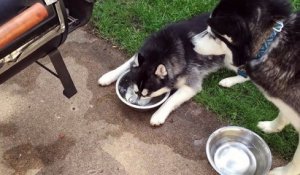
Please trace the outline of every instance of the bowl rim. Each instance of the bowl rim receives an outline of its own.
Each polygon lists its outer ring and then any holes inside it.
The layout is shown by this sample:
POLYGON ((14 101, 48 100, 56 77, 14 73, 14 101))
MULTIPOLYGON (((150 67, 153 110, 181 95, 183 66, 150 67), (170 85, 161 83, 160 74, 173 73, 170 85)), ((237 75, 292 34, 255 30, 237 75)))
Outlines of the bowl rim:
POLYGON ((264 173, 268 173, 271 168, 272 164, 272 154, 270 149, 267 143, 257 134, 249 129, 243 127, 237 126, 226 126, 222 127, 213 132, 209 137, 206 143, 206 155, 209 161, 209 162, 214 169, 216 171, 220 174, 221 174, 215 164, 212 157, 213 157, 210 153, 210 146, 209 146, 212 140, 216 135, 225 130, 229 130, 227 129, 234 130, 240 130, 245 131, 250 133, 254 136, 258 138, 263 144, 266 150, 268 155, 270 155, 268 158, 268 167, 266 167, 266 172, 264 173))
POLYGON ((131 71, 129 70, 128 70, 124 72, 118 77, 116 84, 116 89, 115 87, 117 95, 122 102, 131 107, 137 109, 151 109, 159 106, 166 101, 168 97, 169 97, 171 92, 168 92, 163 95, 165 95, 164 98, 157 103, 147 106, 141 106, 133 104, 130 103, 123 98, 120 93, 119 90, 118 86, 122 78, 129 72, 131 71))

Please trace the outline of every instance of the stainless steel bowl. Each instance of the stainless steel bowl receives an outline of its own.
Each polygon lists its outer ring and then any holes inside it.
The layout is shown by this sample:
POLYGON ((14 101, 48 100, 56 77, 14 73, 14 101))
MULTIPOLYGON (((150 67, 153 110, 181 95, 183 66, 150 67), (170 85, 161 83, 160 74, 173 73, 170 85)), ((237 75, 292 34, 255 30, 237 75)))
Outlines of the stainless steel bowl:
POLYGON ((209 161, 212 166, 219 174, 224 175, 266 175, 269 171, 271 167, 272 161, 272 157, 271 152, 268 146, 262 138, 253 132, 247 129, 239 127, 233 126, 227 126, 219 129, 212 134, 209 138, 206 145, 206 153, 209 161))
POLYGON ((116 91, 117 95, 122 102, 128 106, 135 109, 143 111, 153 109, 159 106, 165 102, 170 95, 170 92, 164 94, 160 96, 152 98, 150 102, 148 104, 144 105, 140 105, 131 103, 128 101, 127 101, 125 97, 127 89, 131 84, 129 83, 131 82, 127 76, 129 72, 128 70, 127 72, 123 73, 118 79, 116 83, 116 91))

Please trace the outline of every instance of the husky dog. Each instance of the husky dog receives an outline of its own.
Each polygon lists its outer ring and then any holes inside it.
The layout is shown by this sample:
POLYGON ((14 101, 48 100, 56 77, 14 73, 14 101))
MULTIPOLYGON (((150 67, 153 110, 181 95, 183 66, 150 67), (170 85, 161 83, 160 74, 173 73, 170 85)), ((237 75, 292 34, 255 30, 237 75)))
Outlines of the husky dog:
MULTIPOLYGON (((289 6, 289 2, 286 0, 268 0, 265 2, 262 0, 249 1, 249 2, 242 0, 220 0, 219 4, 213 11, 207 22, 208 26, 207 30, 208 34, 203 35, 203 32, 193 37, 193 42, 195 46, 195 51, 202 54, 207 55, 218 53, 225 53, 225 59, 226 67, 237 72, 238 72, 237 66, 245 64, 246 60, 245 54, 247 55, 255 53, 261 45, 257 44, 262 42, 261 40, 265 39, 265 35, 268 35, 268 32, 261 32, 257 26, 260 26, 264 28, 271 28, 275 20, 285 17, 289 14, 289 10, 287 10, 287 6, 289 6), (217 42, 219 46, 215 46, 217 42), (260 6, 262 8, 256 8, 260 6), (268 21, 268 23, 264 22, 268 21)), ((245 82, 249 80, 249 78, 239 74, 237 76, 226 78, 219 82, 219 85, 226 87, 230 87, 236 84, 245 82)))
POLYGON ((193 18, 170 25, 151 35, 136 54, 126 62, 117 68, 103 75, 98 81, 100 85, 104 86, 108 85, 117 80, 118 77, 124 72, 130 69, 131 78, 135 84, 136 93, 145 98, 159 96, 170 91, 176 90, 167 100, 152 116, 150 121, 151 125, 157 126, 163 124, 171 112, 183 103, 187 101, 197 94, 202 88, 202 82, 205 76, 212 72, 213 72, 224 66, 224 56, 218 52, 218 56, 212 56, 214 55, 204 56, 198 54, 193 50, 194 46, 191 41, 191 37, 200 32, 204 31, 207 27, 206 22, 209 16, 208 14, 193 17, 193 18))
MULTIPOLYGON (((280 132, 286 125, 291 124, 299 134, 300 130, 300 60, 299 56, 300 52, 300 13, 291 14, 291 6, 288 0, 253 0, 249 1, 237 0, 221 0, 212 13, 208 21, 208 30, 209 34, 218 38, 215 42, 221 41, 228 46, 224 49, 223 45, 219 44, 219 50, 223 50, 224 57, 233 57, 233 62, 236 67, 246 63, 246 71, 251 80, 258 86, 268 100, 272 102, 279 110, 278 116, 272 121, 263 121, 258 123, 258 127, 264 132, 269 133, 280 132)), ((271 171, 269 175, 300 175, 300 142, 291 162, 285 166, 276 168, 271 171)), ((203 43, 207 43, 207 36, 203 37, 201 33, 194 40, 197 52, 210 55, 216 53, 211 49, 202 47, 203 43)))

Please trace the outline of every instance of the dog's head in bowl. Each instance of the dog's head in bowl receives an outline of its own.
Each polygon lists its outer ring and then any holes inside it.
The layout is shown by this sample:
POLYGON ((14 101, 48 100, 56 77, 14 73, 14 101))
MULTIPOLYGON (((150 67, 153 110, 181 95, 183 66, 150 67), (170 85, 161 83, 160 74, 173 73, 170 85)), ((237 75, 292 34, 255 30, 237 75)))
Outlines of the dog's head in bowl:
POLYGON ((167 69, 164 64, 160 63, 161 61, 156 60, 152 59, 155 57, 156 58, 160 56, 153 53, 147 55, 143 55, 139 53, 140 54, 136 54, 136 57, 130 69, 130 72, 128 72, 128 75, 132 80, 134 87, 135 92, 139 94, 141 96, 146 98, 149 97, 151 98, 160 96, 170 91, 170 88, 168 88, 168 83, 170 83, 168 74, 167 69))
POLYGON ((116 92, 121 101, 127 105, 133 108, 141 110, 153 109, 159 106, 168 98, 170 94, 170 90, 164 87, 164 82, 158 77, 151 75, 147 75, 147 71, 141 71, 144 70, 133 66, 130 71, 123 73, 118 79, 116 85, 116 92))

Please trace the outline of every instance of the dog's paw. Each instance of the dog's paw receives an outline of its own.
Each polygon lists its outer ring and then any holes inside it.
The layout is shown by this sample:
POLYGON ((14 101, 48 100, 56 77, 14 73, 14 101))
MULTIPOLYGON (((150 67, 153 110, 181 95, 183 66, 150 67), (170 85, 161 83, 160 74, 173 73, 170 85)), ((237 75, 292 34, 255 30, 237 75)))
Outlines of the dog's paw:
POLYGON ((163 124, 164 124, 164 123, 168 116, 167 115, 162 113, 158 111, 154 113, 151 118, 150 123, 152 126, 159 126, 163 124))
POLYGON ((113 72, 109 72, 105 74, 99 78, 98 83, 98 84, 102 86, 106 86, 109 85, 115 81, 115 77, 113 72))
POLYGON ((275 168, 271 171, 270 171, 268 175, 300 175, 300 170, 298 169, 297 168, 294 164, 290 163, 288 165, 281 167, 275 168))
POLYGON ((287 175, 286 172, 285 167, 280 167, 276 168, 271 171, 270 171, 268 175, 287 175))
POLYGON ((257 126, 259 129, 266 133, 273 133, 280 132, 281 130, 281 128, 275 127, 273 121, 261 121, 263 122, 259 122, 257 126))
POLYGON ((224 87, 229 88, 236 84, 235 81, 232 80, 232 78, 226 78, 222 80, 219 82, 220 87, 221 86, 224 87))

